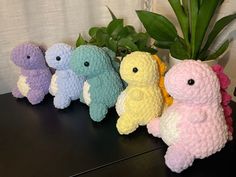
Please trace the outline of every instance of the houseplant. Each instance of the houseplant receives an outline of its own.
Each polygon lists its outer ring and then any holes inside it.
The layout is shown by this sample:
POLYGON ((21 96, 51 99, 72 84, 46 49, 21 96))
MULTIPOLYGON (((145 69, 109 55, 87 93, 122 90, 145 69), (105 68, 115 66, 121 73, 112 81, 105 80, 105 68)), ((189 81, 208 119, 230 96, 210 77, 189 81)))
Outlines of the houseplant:
POLYGON ((153 48, 149 43, 150 36, 146 33, 140 32, 136 32, 135 28, 133 26, 129 25, 124 25, 124 20, 122 19, 118 19, 110 9, 108 8, 109 11, 112 17, 112 21, 105 27, 92 27, 90 28, 88 34, 89 32, 90 40, 85 40, 80 34, 79 36, 76 43, 76 47, 77 47, 84 44, 91 44, 95 45, 99 47, 106 47, 110 49, 114 52, 115 52, 117 57, 121 59, 128 54, 134 51, 146 51, 151 53, 154 54, 157 52, 154 46, 153 48))
POLYGON ((225 52, 229 45, 230 41, 231 40, 227 39, 214 51, 209 50, 212 47, 215 40, 225 27, 236 18, 236 14, 229 15, 222 18, 215 23, 211 29, 210 23, 213 21, 212 18, 216 13, 217 9, 220 7, 224 0, 190 0, 168 0, 177 18, 181 28, 183 36, 178 35, 177 31, 174 25, 165 17, 159 14, 141 10, 136 11, 138 16, 145 28, 148 33, 155 41, 155 46, 165 49, 169 49, 171 56, 175 58, 180 60, 187 59, 199 59, 203 61, 215 60, 225 52))

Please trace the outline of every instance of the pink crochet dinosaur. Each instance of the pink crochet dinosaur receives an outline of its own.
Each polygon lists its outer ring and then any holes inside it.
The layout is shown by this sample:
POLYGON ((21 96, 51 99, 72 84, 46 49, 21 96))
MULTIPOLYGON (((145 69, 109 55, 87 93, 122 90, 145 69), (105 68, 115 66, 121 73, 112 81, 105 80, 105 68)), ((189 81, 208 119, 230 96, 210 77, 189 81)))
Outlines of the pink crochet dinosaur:
POLYGON ((165 158, 166 165, 173 171, 178 173, 192 165, 193 161, 197 158, 202 159, 211 155, 222 149, 226 143, 229 137, 228 128, 225 119, 224 113, 221 104, 221 96, 219 79, 213 70, 207 65, 199 61, 187 60, 181 63, 176 65, 169 70, 165 78, 165 85, 168 92, 174 99, 174 103, 164 112, 162 116, 151 121, 147 126, 148 132, 154 136, 162 138, 165 143, 169 146, 166 153, 165 158))

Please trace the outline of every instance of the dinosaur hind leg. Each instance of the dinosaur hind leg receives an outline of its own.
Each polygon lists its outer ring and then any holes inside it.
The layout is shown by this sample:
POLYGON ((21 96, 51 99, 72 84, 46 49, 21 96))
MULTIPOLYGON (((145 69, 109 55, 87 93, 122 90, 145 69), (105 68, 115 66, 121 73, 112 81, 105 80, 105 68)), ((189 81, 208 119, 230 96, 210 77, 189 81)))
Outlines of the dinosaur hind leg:
POLYGON ((148 133, 153 135, 155 137, 161 137, 160 130, 160 126, 159 128, 160 124, 160 118, 158 117, 159 118, 152 119, 147 125, 148 133))
POLYGON ((14 89, 13 87, 12 94, 13 96, 17 98, 21 98, 25 97, 22 95, 17 87, 15 87, 14 89))
POLYGON ((27 96, 28 99, 31 104, 34 105, 39 103, 43 100, 45 95, 43 90, 38 90, 34 89, 36 90, 30 90, 27 96))
POLYGON ((102 121, 105 117, 108 111, 108 107, 104 104, 100 103, 91 103, 89 106, 89 110, 92 121, 93 120, 97 122, 98 122, 102 121))
POLYGON ((138 127, 138 123, 135 121, 133 121, 133 118, 127 114, 123 114, 118 120, 116 125, 117 129, 120 134, 127 134, 131 133, 137 129, 138 127))
POLYGON ((177 144, 178 145, 171 145, 167 150, 165 157, 165 161, 167 166, 173 171, 179 173, 187 168, 192 165, 192 164, 194 160, 194 156, 190 153, 184 149, 184 148, 177 144))
POLYGON ((62 109, 66 108, 70 105, 71 99, 70 100, 69 96, 67 96, 62 93, 60 94, 56 94, 55 98, 54 96, 54 100, 53 103, 54 101, 54 106, 58 109, 62 109))

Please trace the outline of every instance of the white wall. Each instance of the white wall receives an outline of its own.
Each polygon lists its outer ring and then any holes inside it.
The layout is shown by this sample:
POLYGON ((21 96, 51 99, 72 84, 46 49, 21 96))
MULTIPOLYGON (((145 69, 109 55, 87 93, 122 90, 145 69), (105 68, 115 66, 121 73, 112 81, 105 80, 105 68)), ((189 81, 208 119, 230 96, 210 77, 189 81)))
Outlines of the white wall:
MULTIPOLYGON (((111 20, 110 15, 105 6, 108 5, 114 12, 117 16, 125 18, 126 22, 136 26, 139 30, 141 26, 135 13, 135 9, 142 9, 144 5, 144 0, 33 0, 1 0, 0 11, 0 90, 0 94, 10 92, 11 88, 14 84, 16 82, 19 70, 10 60, 9 56, 12 49, 18 44, 27 41, 33 41, 43 45, 44 47, 48 47, 54 43, 59 42, 66 42, 73 45, 79 33, 86 35, 89 28, 95 25, 105 25, 111 20)), ((236 86, 236 52, 236 39, 231 45, 231 49, 226 57, 225 68, 226 73, 230 75, 232 82, 230 91, 232 92, 234 87, 236 86)), ((152 10, 167 16, 178 26, 178 22, 176 21, 172 10, 167 0, 152 0, 153 3, 152 10)), ((236 11, 236 0, 225 0, 220 12, 219 13, 218 18, 236 11)), ((236 38, 236 22, 229 27, 221 37, 216 44, 218 43, 228 36, 236 38)))
MULTIPOLYGON (((232 96, 234 90, 236 86, 236 35, 236 19, 224 32, 217 40, 215 44, 216 48, 225 39, 229 37, 229 38, 233 38, 234 40, 231 44, 229 52, 224 56, 220 63, 225 66, 225 72, 229 75, 231 80, 231 84, 228 90, 231 94, 232 96)), ((177 26, 177 29, 180 33, 180 30, 179 25, 172 9, 167 0, 153 0, 153 6, 152 11, 153 11, 166 16, 177 26)), ((231 13, 236 12, 236 0, 225 0, 221 7, 221 8, 217 15, 217 19, 218 19, 226 15, 233 14, 231 13)), ((166 55, 166 51, 162 52, 164 51, 160 52, 165 55, 166 55)), ((236 101, 236 97, 234 95, 233 100, 236 101)))
POLYGON ((20 43, 28 41, 33 41, 46 47, 48 47, 57 42, 66 42, 74 46, 77 37, 79 33, 86 35, 88 30, 91 26, 102 25, 106 25, 111 19, 109 12, 106 7, 107 4, 118 17, 124 17, 127 23, 136 26, 139 30, 141 26, 135 13, 135 9, 142 9, 143 5, 143 0, 65 0, 1 0, 0 9, 0 88, 0 94, 10 92, 12 87, 16 81, 20 70, 10 61, 10 53, 13 48, 20 43))

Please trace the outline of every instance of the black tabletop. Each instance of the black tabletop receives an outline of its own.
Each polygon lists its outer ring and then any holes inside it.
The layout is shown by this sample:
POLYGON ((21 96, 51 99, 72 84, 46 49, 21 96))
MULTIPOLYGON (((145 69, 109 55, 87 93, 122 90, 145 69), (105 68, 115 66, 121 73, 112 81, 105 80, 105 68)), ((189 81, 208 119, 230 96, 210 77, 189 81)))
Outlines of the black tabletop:
MULTIPOLYGON (((76 101, 72 103, 70 107, 64 110, 58 110, 53 107, 51 96, 47 96, 41 104, 34 106, 30 105, 26 99, 15 99, 9 94, 0 95, 0 177, 58 177, 81 176, 130 176, 158 176, 162 177, 171 176, 233 176, 234 166, 236 167, 236 157, 236 145, 235 141, 229 142, 222 151, 204 160, 196 160, 193 166, 180 174, 173 173, 165 166, 164 159, 164 155, 167 147, 161 139, 155 138, 148 134, 145 127, 141 127, 135 132, 128 136, 120 136, 117 131, 115 125, 118 117, 114 109, 110 109, 106 119, 100 123, 95 123, 90 119, 87 106, 76 101)), ((235 111, 233 116, 236 117, 236 104, 232 103, 235 111)))

